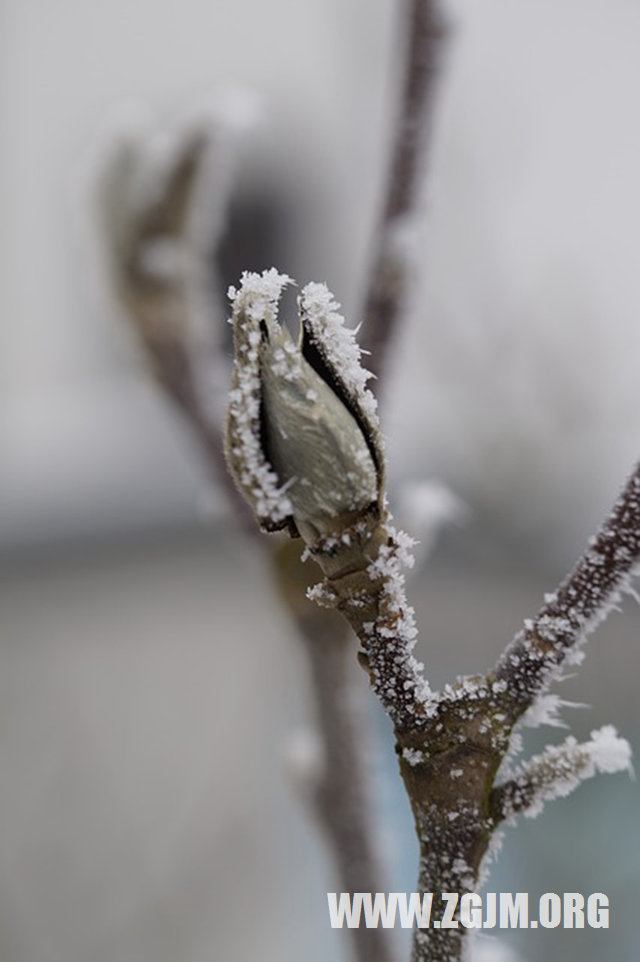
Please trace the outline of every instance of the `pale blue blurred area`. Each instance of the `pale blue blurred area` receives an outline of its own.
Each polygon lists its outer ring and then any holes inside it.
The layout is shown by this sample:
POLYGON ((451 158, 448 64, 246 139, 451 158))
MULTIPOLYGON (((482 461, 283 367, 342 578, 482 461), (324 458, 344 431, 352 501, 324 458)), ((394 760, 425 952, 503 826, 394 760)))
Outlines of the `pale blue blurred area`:
MULTIPOLYGON (((79 3, 74 0, 6 0, 0 12, 0 607, 0 957, 5 962, 158 962, 346 960, 345 936, 329 930, 325 894, 336 885, 324 848, 285 772, 284 751, 291 732, 309 725, 310 699, 299 641, 273 593, 260 542, 236 534, 184 428, 152 386, 105 277, 91 203, 100 146, 124 102, 141 102, 167 123, 229 87, 258 90, 266 119, 239 148, 236 174, 248 252, 289 272, 304 280, 328 281, 355 322, 382 177, 394 89, 392 0, 269 0, 79 3), (267 226, 263 251, 253 235, 258 207, 267 226)), ((640 449, 638 224, 640 219, 638 107, 640 15, 633 0, 456 0, 446 7, 458 24, 438 113, 427 205, 430 229, 416 249, 424 287, 399 343, 383 411, 396 492, 406 478, 437 477, 466 502, 468 515, 446 532, 430 563, 409 585, 421 629, 420 654, 433 685, 486 668, 583 547, 640 449)), ((603 890, 612 901, 610 931, 501 933, 525 959, 637 962, 635 902, 640 886, 639 785, 620 775, 597 778, 507 834, 488 888, 531 892, 603 890)), ((607 723, 640 747, 639 606, 626 597, 622 614, 614 613, 588 644, 586 663, 559 689, 565 698, 592 706, 564 713, 579 738, 607 723)), ((417 854, 386 721, 371 698, 380 841, 389 866, 389 888, 413 890, 417 854)), ((568 733, 546 729, 527 737, 527 752, 568 733)), ((367 678, 353 666, 363 693, 367 678)))

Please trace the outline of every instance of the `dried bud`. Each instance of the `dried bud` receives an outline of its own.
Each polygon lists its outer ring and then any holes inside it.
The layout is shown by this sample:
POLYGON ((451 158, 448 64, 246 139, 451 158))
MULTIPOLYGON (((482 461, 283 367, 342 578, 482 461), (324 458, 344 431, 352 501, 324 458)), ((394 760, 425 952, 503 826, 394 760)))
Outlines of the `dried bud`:
POLYGON ((298 299, 302 329, 298 345, 278 322, 278 305, 283 290, 292 280, 272 269, 261 274, 244 273, 240 290, 230 289, 235 346, 235 362, 226 433, 226 451, 229 467, 238 487, 250 503, 264 528, 272 530, 288 526, 292 534, 299 533, 308 541, 338 531, 373 507, 378 510, 382 502, 383 458, 374 398, 365 386, 369 376, 360 363, 360 350, 351 331, 346 328, 331 294, 323 284, 308 284, 298 299))

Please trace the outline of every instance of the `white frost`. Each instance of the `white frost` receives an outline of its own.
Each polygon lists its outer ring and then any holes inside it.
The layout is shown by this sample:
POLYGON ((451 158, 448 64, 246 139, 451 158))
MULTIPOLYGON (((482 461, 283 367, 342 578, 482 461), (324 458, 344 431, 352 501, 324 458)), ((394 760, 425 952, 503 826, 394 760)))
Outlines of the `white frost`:
POLYGON ((619 737, 615 728, 609 725, 591 732, 591 740, 581 744, 571 735, 559 746, 549 746, 540 754, 534 757, 516 773, 513 784, 514 788, 507 806, 507 814, 522 811, 530 818, 539 815, 546 801, 567 796, 583 781, 601 773, 632 772, 632 752, 629 743, 624 739, 619 737))
POLYGON ((614 726, 608 725, 591 732, 591 742, 587 743, 590 747, 591 757, 596 770, 603 773, 613 773, 623 771, 632 772, 632 750, 627 740, 619 737, 614 726))
POLYGON ((278 477, 264 456, 260 434, 260 396, 261 388, 258 347, 260 342, 259 322, 274 323, 280 298, 285 287, 293 282, 291 278, 272 268, 260 274, 245 271, 242 276, 240 290, 230 286, 228 296, 233 305, 232 322, 236 338, 236 355, 233 387, 231 391, 228 416, 229 460, 238 484, 245 491, 259 518, 277 524, 292 514, 292 505, 278 477))
POLYGON ((581 703, 571 702, 563 699, 557 694, 549 693, 537 697, 530 707, 522 717, 521 724, 527 727, 535 728, 544 725, 556 727, 567 727, 565 722, 560 717, 560 712, 563 707, 588 707, 581 703))
POLYGON ((362 351, 356 340, 356 331, 346 327, 344 318, 339 312, 340 307, 325 284, 317 283, 309 283, 303 288, 300 299, 300 311, 306 326, 319 348, 331 361, 346 388, 369 418, 374 418, 377 427, 376 400, 365 385, 372 375, 361 364, 362 351))

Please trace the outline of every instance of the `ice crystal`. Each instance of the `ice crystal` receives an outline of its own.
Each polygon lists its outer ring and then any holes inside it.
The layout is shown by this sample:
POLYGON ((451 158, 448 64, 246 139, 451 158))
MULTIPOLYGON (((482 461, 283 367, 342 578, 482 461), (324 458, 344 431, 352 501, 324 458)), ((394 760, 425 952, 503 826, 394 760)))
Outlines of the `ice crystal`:
POLYGON ((409 765, 414 766, 418 765, 423 762, 425 757, 424 752, 418 749, 404 747, 402 751, 402 755, 409 765))
POLYGON ((369 418, 377 419, 376 411, 377 403, 372 393, 365 385, 372 375, 361 365, 362 352, 356 340, 357 331, 347 328, 343 316, 339 313, 340 307, 324 283, 310 283, 303 288, 300 299, 301 317, 312 339, 325 358, 330 358, 337 373, 352 398, 357 401, 369 418))
POLYGON ((548 693, 537 697, 520 721, 522 725, 533 728, 545 725, 556 727, 567 727, 565 722, 561 719, 559 713, 563 707, 587 707, 583 704, 565 700, 556 694, 548 693))
POLYGON ((316 603, 322 607, 333 607, 337 600, 337 596, 328 583, 323 581, 312 586, 307 589, 306 594, 307 599, 316 603))
POLYGON ((279 526, 292 512, 292 504, 281 481, 266 458, 262 443, 261 426, 260 323, 272 323, 275 319, 280 298, 285 287, 293 281, 273 268, 260 274, 249 272, 243 273, 241 289, 229 288, 228 295, 233 305, 232 323, 234 327, 236 354, 232 386, 229 397, 226 439, 226 454, 230 469, 240 489, 252 506, 260 522, 266 526, 279 526))

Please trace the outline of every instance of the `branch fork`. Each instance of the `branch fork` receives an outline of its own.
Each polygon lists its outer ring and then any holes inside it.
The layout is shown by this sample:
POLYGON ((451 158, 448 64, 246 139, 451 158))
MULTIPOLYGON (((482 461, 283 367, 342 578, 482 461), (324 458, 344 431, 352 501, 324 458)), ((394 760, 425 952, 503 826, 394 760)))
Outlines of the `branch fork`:
MULTIPOLYGON (((631 750, 610 725, 592 735, 592 741, 580 746, 571 738, 532 760, 504 783, 496 785, 497 774, 512 745, 515 727, 556 676, 561 665, 577 653, 586 633, 602 619, 627 584, 640 558, 640 468, 636 470, 612 512, 577 566, 509 645, 493 671, 484 676, 464 678, 434 694, 412 652, 417 635, 412 608, 407 604, 402 566, 410 562, 411 539, 392 528, 384 487, 384 453, 377 416, 357 347, 330 293, 321 285, 307 286, 300 295, 301 335, 297 348, 279 325, 278 301, 289 278, 272 271, 244 275, 240 289, 231 291, 236 352, 234 382, 226 425, 229 470, 266 531, 285 527, 293 537, 300 537, 325 578, 307 597, 340 612, 355 631, 361 646, 358 658, 394 726, 400 771, 410 800, 420 844, 420 890, 465 893, 479 887, 484 859, 500 823, 518 813, 538 811, 544 800, 566 794, 597 771, 620 771, 630 768, 631 750), (280 497, 268 512, 265 484, 280 497), (316 402, 319 392, 331 400, 320 410, 316 402), (310 287, 313 291, 313 310, 309 309, 310 287)), ((452 962, 462 956, 464 928, 419 930, 414 941, 414 962, 452 962)))

